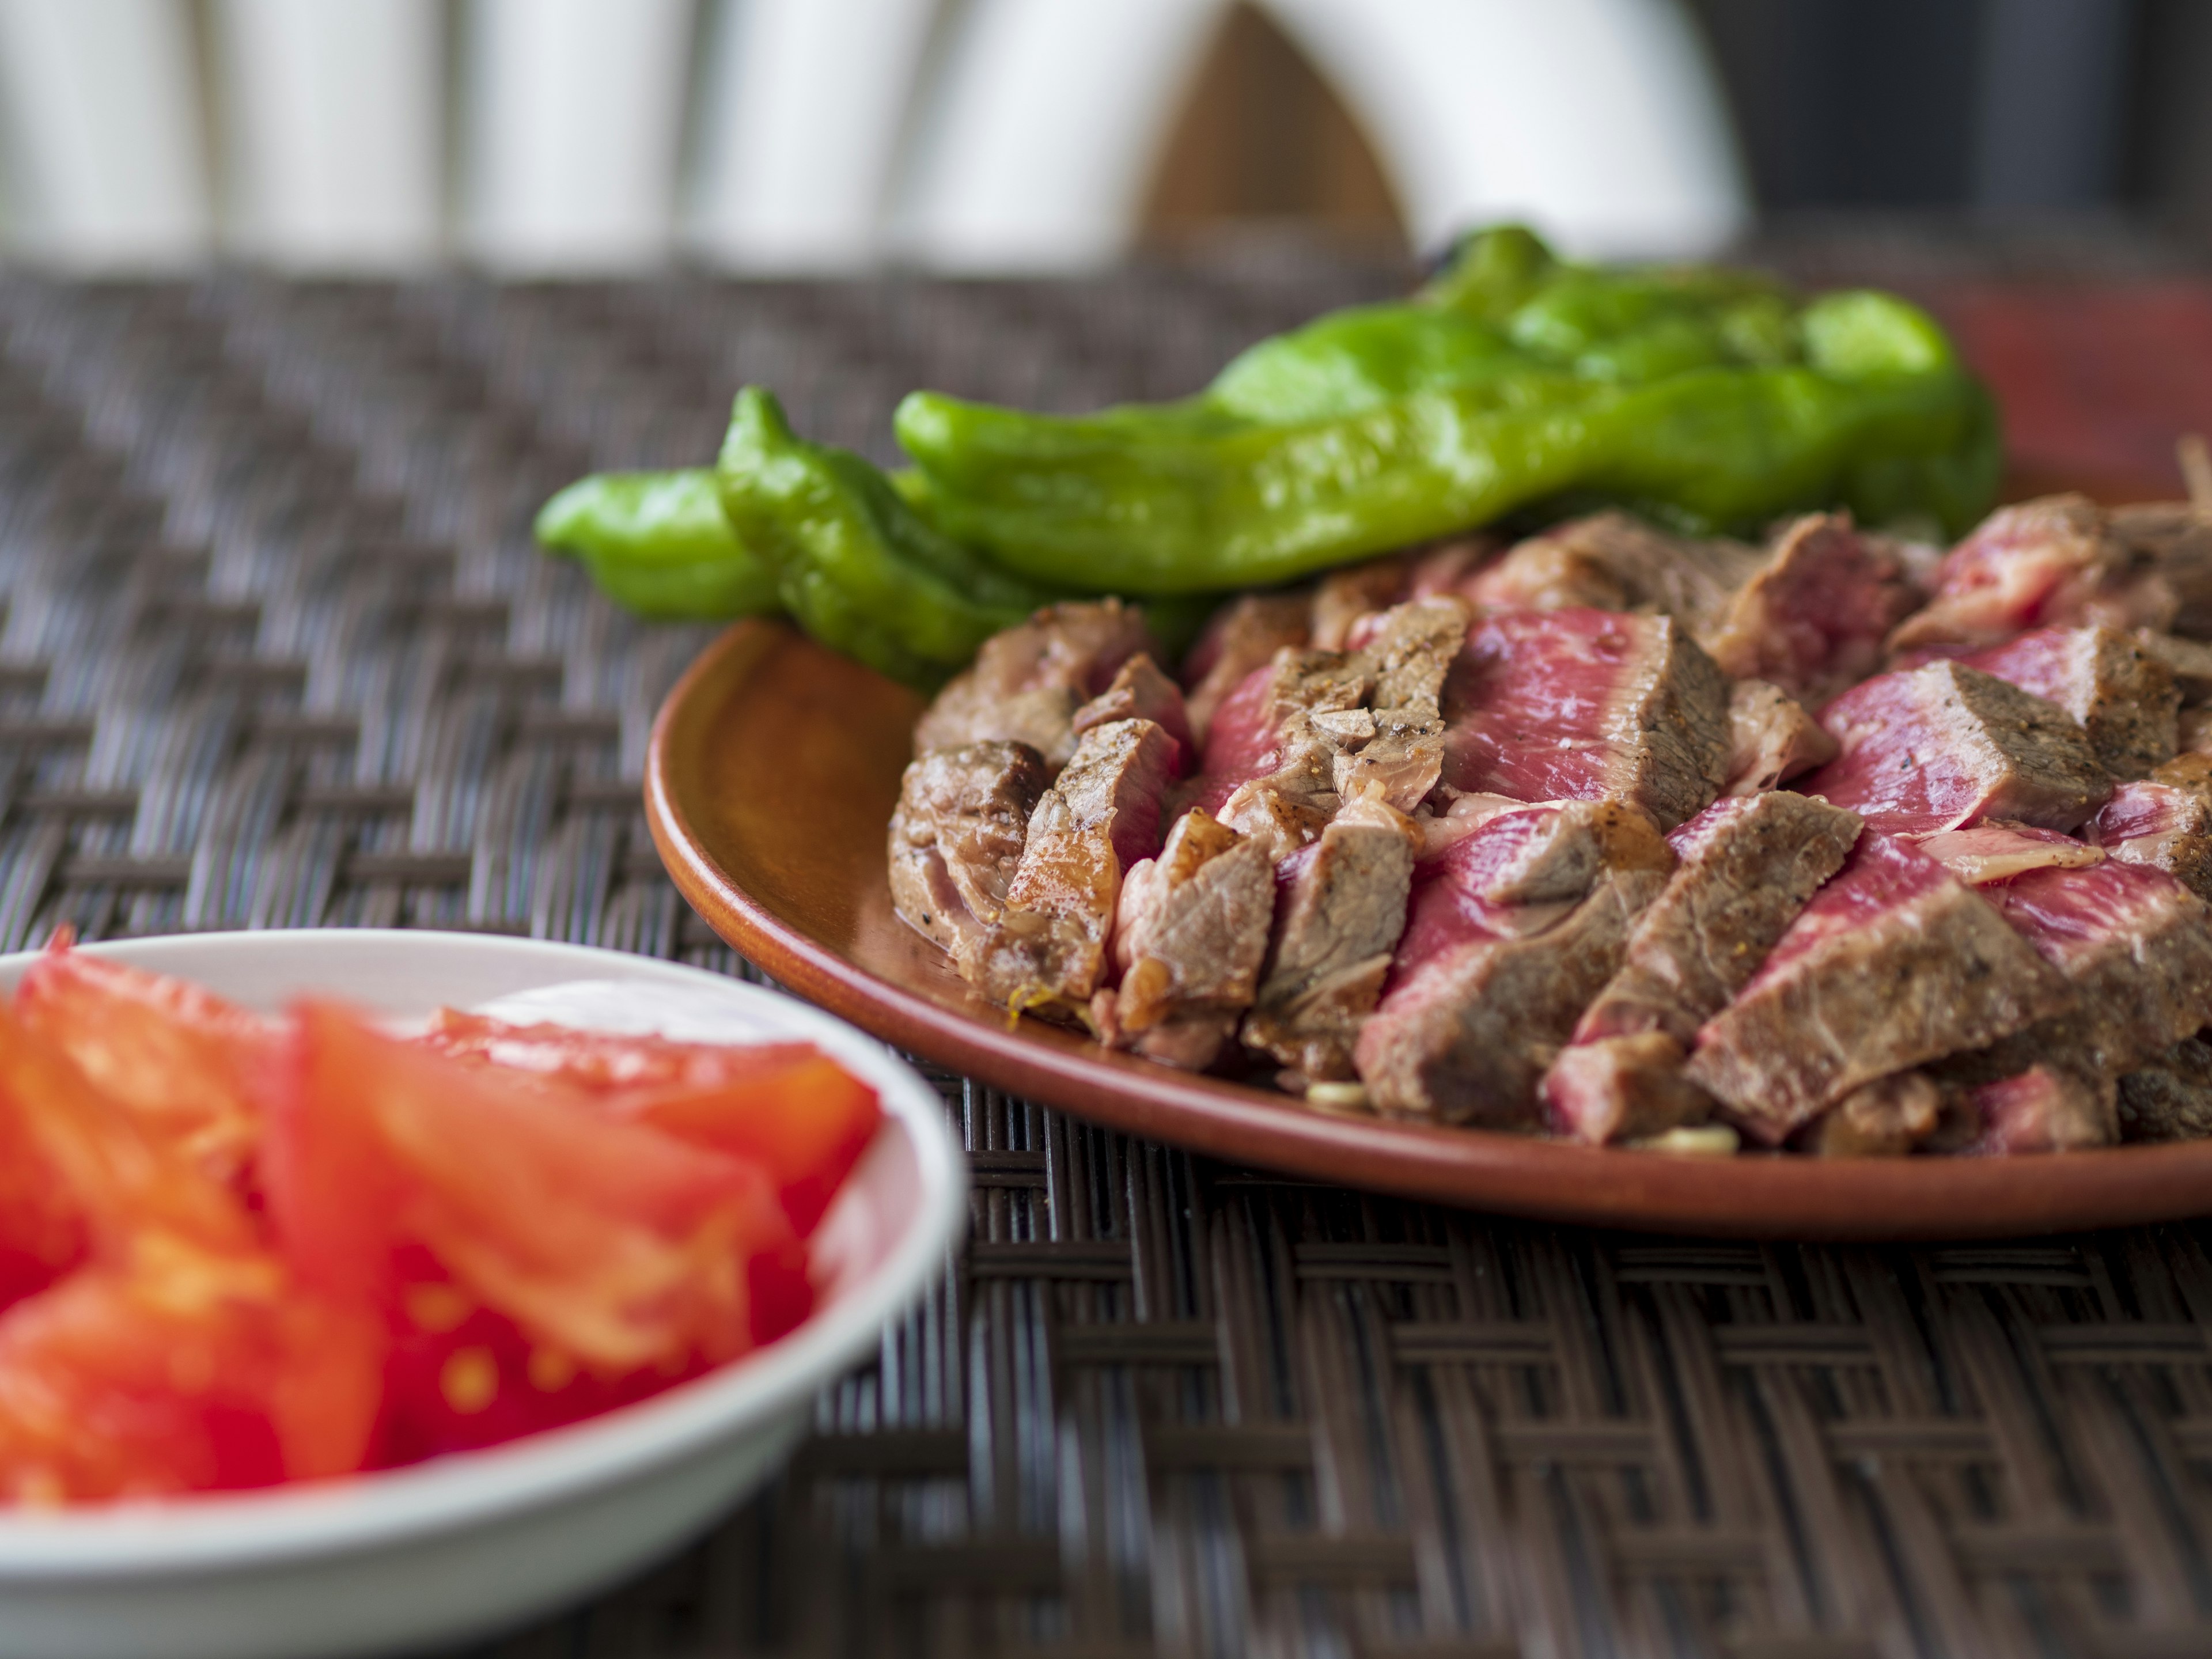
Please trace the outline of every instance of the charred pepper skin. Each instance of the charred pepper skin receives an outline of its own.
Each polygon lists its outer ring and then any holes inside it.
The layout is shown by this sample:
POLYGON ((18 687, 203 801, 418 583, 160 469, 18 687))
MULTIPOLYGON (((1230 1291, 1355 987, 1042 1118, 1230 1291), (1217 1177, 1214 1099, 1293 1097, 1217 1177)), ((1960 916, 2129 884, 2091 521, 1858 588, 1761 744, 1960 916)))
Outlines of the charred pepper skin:
POLYGON ((932 526, 881 471, 856 454, 805 441, 792 431, 775 398, 760 387, 739 392, 715 473, 723 512, 737 538, 775 571, 781 606, 816 640, 896 679, 926 690, 967 664, 983 641, 1066 594, 999 571, 932 526))
POLYGON ((1250 349, 1195 398, 1073 417, 1041 416, 918 392, 899 406, 896 432, 923 476, 939 525, 1004 566, 1038 580, 1133 594, 1187 593, 1275 582, 1489 522, 1509 513, 1619 502, 1693 532, 1748 528, 1792 508, 1843 505, 1875 524, 1919 519, 1959 532, 1993 501, 2002 463, 1996 408, 1931 319, 1899 299, 1864 291, 1829 294, 1804 304, 1755 275, 1714 270, 1602 272, 1560 262, 1526 232, 1505 229, 1472 238, 1437 280, 1410 301, 1342 311, 1250 349))
POLYGON ((649 619, 712 621, 781 611, 775 571, 738 541, 724 514, 711 469, 592 474, 561 490, 538 512, 535 536, 542 546, 578 558, 603 592, 629 610, 649 619))

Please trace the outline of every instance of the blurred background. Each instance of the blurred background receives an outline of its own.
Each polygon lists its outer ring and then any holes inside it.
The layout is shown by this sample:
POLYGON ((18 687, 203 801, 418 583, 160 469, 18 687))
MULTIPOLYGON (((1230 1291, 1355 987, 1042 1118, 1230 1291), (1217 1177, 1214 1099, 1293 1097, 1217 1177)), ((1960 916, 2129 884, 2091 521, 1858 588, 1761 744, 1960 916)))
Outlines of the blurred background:
POLYGON ((1304 238, 1390 257, 1432 249, 1461 225, 1516 216, 1587 255, 1696 253, 1786 226, 1939 221, 1978 235, 2042 227, 2195 257, 2212 230, 2212 4, 2204 0, 0 0, 0 235, 15 260, 76 270, 141 273, 222 260, 310 273, 386 273, 459 264, 510 275, 595 276, 683 264, 729 270, 840 272, 896 266, 977 273, 1085 270, 1139 253, 1304 238))

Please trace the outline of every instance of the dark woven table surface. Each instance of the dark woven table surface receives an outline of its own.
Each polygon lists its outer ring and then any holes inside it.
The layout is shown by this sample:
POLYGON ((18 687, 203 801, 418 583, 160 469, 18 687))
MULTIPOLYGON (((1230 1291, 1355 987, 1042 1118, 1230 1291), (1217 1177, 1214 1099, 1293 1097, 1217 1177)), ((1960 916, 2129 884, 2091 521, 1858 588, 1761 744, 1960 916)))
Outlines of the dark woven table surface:
MULTIPOLYGON (((973 1243, 934 1295, 817 1405, 816 1436, 775 1485, 697 1546, 632 1584, 475 1653, 649 1659, 736 1653, 1431 1656, 2193 1655, 2212 1651, 2212 1231, 2194 1225, 1986 1247, 1883 1250, 1707 1244, 1528 1226, 1207 1164, 944 1077, 975 1173, 973 1243)), ((1187 390, 1240 343, 1331 303, 1389 291, 1395 273, 1256 252, 1238 260, 1067 285, 953 283, 292 286, 234 276, 178 286, 95 287, 0 278, 0 948, 18 949, 70 921, 88 937, 248 926, 412 925, 530 933, 741 970, 661 876, 636 805, 643 744, 656 703, 706 634, 635 624, 527 542, 535 504, 581 469, 705 459, 739 381, 775 385, 804 428, 883 455, 895 395, 916 384, 1060 407, 1187 390)), ((1943 308, 2010 399, 2023 463, 2164 486, 2175 432, 2212 427, 2212 283, 2164 268, 2018 272, 1825 246, 1799 261, 1829 276, 1874 265, 1943 308)))

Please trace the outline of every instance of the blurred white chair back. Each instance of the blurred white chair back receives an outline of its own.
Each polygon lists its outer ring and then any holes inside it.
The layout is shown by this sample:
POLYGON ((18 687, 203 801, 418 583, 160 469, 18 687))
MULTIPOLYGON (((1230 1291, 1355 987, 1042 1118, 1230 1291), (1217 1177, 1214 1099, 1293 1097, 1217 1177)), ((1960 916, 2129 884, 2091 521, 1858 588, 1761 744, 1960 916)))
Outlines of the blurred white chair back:
MULTIPOLYGON (((503 273, 575 274, 649 268, 682 248, 714 264, 750 269, 852 270, 892 259, 961 270, 1079 269, 1126 253, 1137 234, 1145 190, 1230 0, 212 0, 201 43, 188 0, 0 0, 0 62, 10 245, 24 256, 78 268, 164 267, 223 253, 289 269, 401 269, 456 254, 503 273)), ((1746 198, 1720 92, 1678 0, 1260 0, 1367 132, 1420 245, 1479 220, 1518 216, 1586 252, 1686 252, 1725 239, 1747 216, 1746 198)))

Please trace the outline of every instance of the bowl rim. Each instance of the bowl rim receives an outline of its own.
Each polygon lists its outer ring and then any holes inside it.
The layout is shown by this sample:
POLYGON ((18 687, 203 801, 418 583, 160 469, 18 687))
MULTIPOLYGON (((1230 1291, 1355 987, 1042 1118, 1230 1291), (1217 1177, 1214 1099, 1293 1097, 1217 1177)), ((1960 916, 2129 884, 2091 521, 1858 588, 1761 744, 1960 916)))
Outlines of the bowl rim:
MULTIPOLYGON (((916 1158, 918 1200, 878 1262, 834 1303, 769 1346, 641 1402, 505 1443, 394 1469, 252 1491, 26 1512, 0 1510, 0 1582, 190 1572, 348 1553, 465 1529, 634 1480, 697 1453, 742 1427, 767 1425, 781 1411, 795 1410, 872 1344, 884 1324, 924 1290, 964 1237, 968 1218, 966 1165, 937 1091, 884 1044, 793 996, 689 965, 598 947, 505 936, 422 929, 313 928, 155 935, 76 947, 166 972, 164 959, 311 947, 319 939, 396 957, 422 950, 538 959, 550 969, 542 984, 579 979, 632 979, 704 987, 726 994, 793 1036, 815 1041, 878 1089, 886 1116, 878 1137, 903 1133, 916 1158)), ((0 982, 38 957, 33 951, 0 956, 0 982)))

